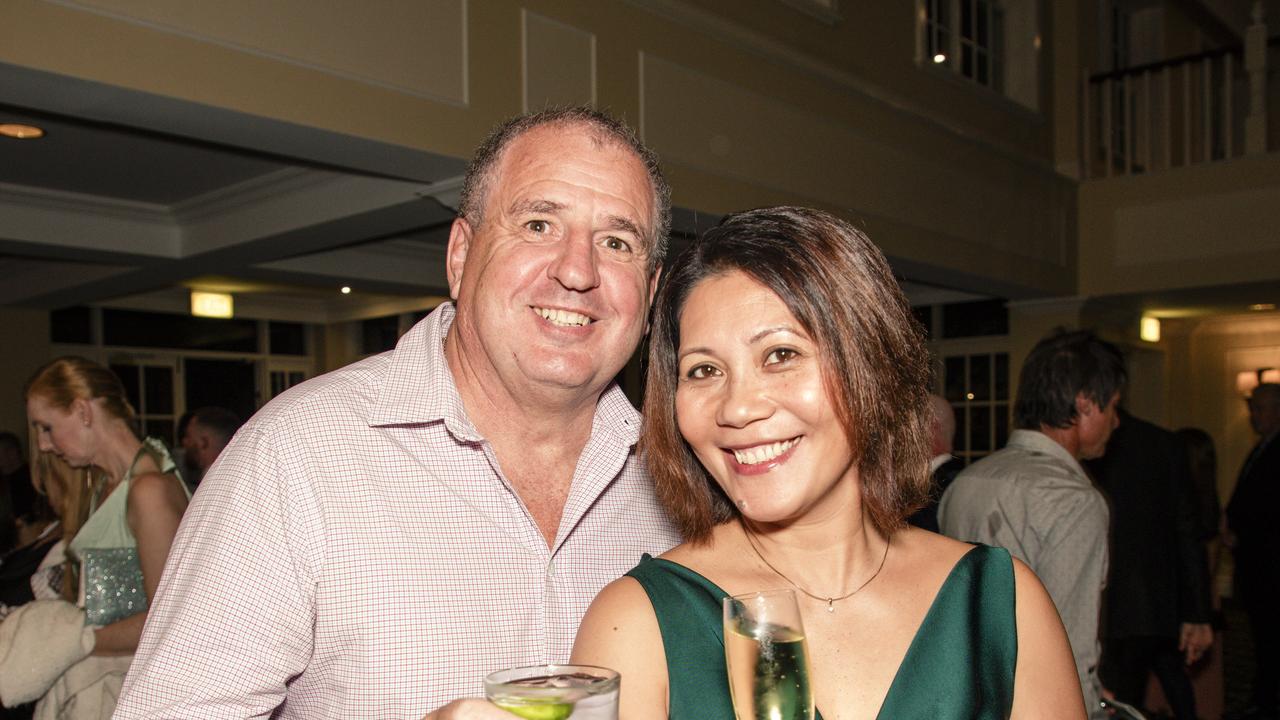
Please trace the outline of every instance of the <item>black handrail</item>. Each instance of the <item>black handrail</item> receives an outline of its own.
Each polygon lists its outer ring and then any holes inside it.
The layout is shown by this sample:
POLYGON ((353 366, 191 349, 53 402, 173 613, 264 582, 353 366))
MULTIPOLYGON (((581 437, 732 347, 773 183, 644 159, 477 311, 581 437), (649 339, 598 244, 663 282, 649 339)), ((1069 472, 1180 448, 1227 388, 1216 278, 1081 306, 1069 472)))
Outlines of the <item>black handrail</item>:
MULTIPOLYGON (((1178 65, 1231 55, 1242 57, 1244 48, 1240 45, 1224 47, 1193 54, 1190 54, 1110 72, 1094 74, 1089 77, 1090 83, 1098 83, 1107 80, 1118 80, 1128 76, 1140 75, 1147 72, 1154 72, 1171 66, 1178 65)), ((1268 38, 1268 47, 1280 45, 1280 35, 1268 38)))

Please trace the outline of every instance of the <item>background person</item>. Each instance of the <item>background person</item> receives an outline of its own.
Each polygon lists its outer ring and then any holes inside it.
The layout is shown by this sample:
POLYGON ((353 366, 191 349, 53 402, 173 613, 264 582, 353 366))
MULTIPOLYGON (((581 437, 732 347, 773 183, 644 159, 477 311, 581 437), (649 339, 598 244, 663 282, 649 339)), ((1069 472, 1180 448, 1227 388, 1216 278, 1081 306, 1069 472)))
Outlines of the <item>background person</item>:
POLYGON ((725 595, 790 586, 800 601, 817 707, 834 717, 1039 718, 1048 706, 1059 719, 1085 716, 1063 629, 1045 592, 1030 572, 1003 549, 971 546, 905 525, 904 517, 924 496, 928 479, 928 357, 917 324, 884 258, 864 235, 836 217, 815 210, 781 207, 730 215, 677 260, 658 302, 651 343, 642 445, 661 498, 689 541, 657 559, 647 558, 596 598, 578 634, 573 661, 618 668, 623 675, 622 720, 662 718, 733 719, 721 625, 721 600, 725 595))
POLYGON ((1111 516, 1109 572, 1104 599, 1103 651, 1100 672, 1105 685, 1120 701, 1143 708, 1149 676, 1154 671, 1176 720, 1197 720, 1196 700, 1186 666, 1198 662, 1212 644, 1210 580, 1197 499, 1185 448, 1173 433, 1119 409, 1119 424, 1107 443, 1105 455, 1084 464, 1110 500, 1111 516))
POLYGON ((242 424, 240 417, 234 412, 225 408, 213 406, 205 406, 192 411, 180 435, 183 452, 183 459, 193 472, 192 484, 197 485, 242 424))
POLYGON ((930 462, 931 483, 926 504, 906 519, 911 524, 932 532, 939 532, 937 517, 937 509, 941 496, 956 476, 964 467, 964 462, 952 455, 955 427, 955 417, 953 408, 945 398, 935 394, 929 394, 929 403, 931 411, 930 436, 930 451, 932 455, 930 462))
POLYGON ((1087 331, 1059 332, 1037 343, 1022 366, 1014 411, 1016 428, 1005 447, 962 470, 944 495, 939 508, 940 529, 950 537, 1004 547, 1029 565, 1044 583, 1067 630, 1086 704, 1091 716, 1106 717, 1099 704, 1103 691, 1098 677, 1100 604, 1107 571, 1109 514, 1106 502, 1078 461, 1101 456, 1117 423, 1116 406, 1127 376, 1119 350, 1087 331))
POLYGON ((669 192, 653 156, 626 126, 592 109, 572 108, 518 118, 499 127, 478 149, 464 181, 459 218, 453 223, 446 260, 452 302, 445 302, 400 339, 395 349, 293 387, 258 412, 235 437, 203 482, 175 545, 172 569, 161 591, 115 718, 288 718, 414 717, 448 704, 432 717, 512 719, 508 713, 481 700, 453 700, 481 694, 484 675, 502 668, 567 660, 576 628, 592 597, 643 552, 661 552, 678 541, 634 449, 640 426, 638 414, 613 382, 643 335, 669 226, 669 192))
POLYGON ((1251 720, 1272 720, 1278 716, 1280 681, 1280 610, 1276 601, 1280 596, 1280 442, 1276 439, 1280 432, 1280 384, 1265 383, 1257 386, 1248 401, 1250 424, 1260 438, 1245 460, 1226 510, 1228 544, 1232 549, 1235 561, 1234 587, 1248 616, 1254 649, 1255 670, 1252 686, 1252 706, 1245 716, 1251 720))
POLYGON ((6 431, 0 433, 0 552, 4 552, 13 547, 17 539, 16 519, 34 511, 35 495, 32 487, 29 467, 23 445, 14 433, 6 431))
MULTIPOLYGON (((65 602, 29 603, 4 619, 10 646, 0 653, 0 673, 14 673, 9 662, 22 662, 25 673, 52 681, 36 706, 36 717, 75 718, 109 716, 142 631, 149 601, 154 595, 175 533, 187 502, 186 490, 164 445, 153 438, 139 439, 133 430, 134 414, 118 378, 109 370, 82 357, 60 357, 36 372, 25 389, 28 417, 40 452, 53 454, 69 466, 84 469, 88 482, 86 519, 65 546, 73 570, 69 587, 77 587, 77 610, 65 602)), ((25 686, 23 692, 40 690, 25 686)))

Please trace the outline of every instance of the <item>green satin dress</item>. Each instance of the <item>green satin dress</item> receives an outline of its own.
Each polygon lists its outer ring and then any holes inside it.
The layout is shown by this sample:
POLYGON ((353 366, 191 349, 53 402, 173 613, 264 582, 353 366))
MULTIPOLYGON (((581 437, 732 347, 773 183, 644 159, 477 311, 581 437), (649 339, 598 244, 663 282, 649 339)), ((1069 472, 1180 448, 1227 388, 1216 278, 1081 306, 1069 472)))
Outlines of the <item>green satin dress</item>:
MULTIPOLYGON (((975 546, 956 564, 941 587, 905 655, 877 717, 881 720, 996 720, 1010 717, 1017 649, 1013 568, 1009 553, 1001 548, 975 546)), ((670 720, 734 720, 727 680, 723 640, 721 600, 728 594, 702 576, 680 564, 647 556, 628 575, 641 583, 650 598, 660 626, 667 658, 670 720)))

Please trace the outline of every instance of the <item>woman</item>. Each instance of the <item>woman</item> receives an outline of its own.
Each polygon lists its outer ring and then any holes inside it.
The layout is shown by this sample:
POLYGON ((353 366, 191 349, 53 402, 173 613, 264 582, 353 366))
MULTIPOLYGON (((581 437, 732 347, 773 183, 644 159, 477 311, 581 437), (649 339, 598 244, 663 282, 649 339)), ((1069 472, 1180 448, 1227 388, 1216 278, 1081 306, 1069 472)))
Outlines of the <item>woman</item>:
POLYGON ((85 625, 92 628, 92 656, 66 669, 38 705, 36 717, 51 716, 61 708, 75 706, 77 713, 89 709, 108 717, 143 629, 148 604, 158 585, 165 560, 189 497, 166 447, 156 438, 139 439, 133 430, 134 414, 118 378, 110 370, 80 357, 62 357, 50 363, 34 374, 25 391, 28 415, 39 451, 51 453, 75 469, 83 468, 87 486, 80 506, 64 515, 88 517, 68 541, 66 549, 71 572, 67 596, 85 610, 85 625))
POLYGON ((572 660, 616 668, 624 677, 621 718, 733 718, 724 666, 719 602, 723 596, 784 587, 796 590, 806 632, 816 706, 826 720, 854 718, 1080 718, 1085 710, 1065 633, 1048 595, 1031 572, 1001 549, 974 547, 905 525, 904 518, 923 501, 928 476, 928 359, 918 327, 882 255, 863 234, 833 216, 815 210, 781 207, 731 215, 676 261, 655 309, 641 446, 664 504, 683 531, 687 542, 656 560, 649 558, 597 596, 579 631, 572 660))

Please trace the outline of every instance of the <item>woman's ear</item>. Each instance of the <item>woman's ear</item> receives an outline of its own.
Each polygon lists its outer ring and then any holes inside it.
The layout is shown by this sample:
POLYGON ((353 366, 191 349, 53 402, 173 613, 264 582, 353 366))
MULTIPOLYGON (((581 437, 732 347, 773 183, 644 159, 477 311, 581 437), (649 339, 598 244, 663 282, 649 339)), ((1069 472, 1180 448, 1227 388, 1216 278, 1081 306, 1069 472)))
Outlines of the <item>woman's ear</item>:
POLYGON ((88 427, 91 425, 94 419, 94 409, 93 405, 90 401, 83 398, 77 398, 72 402, 71 412, 81 420, 83 426, 88 427))

